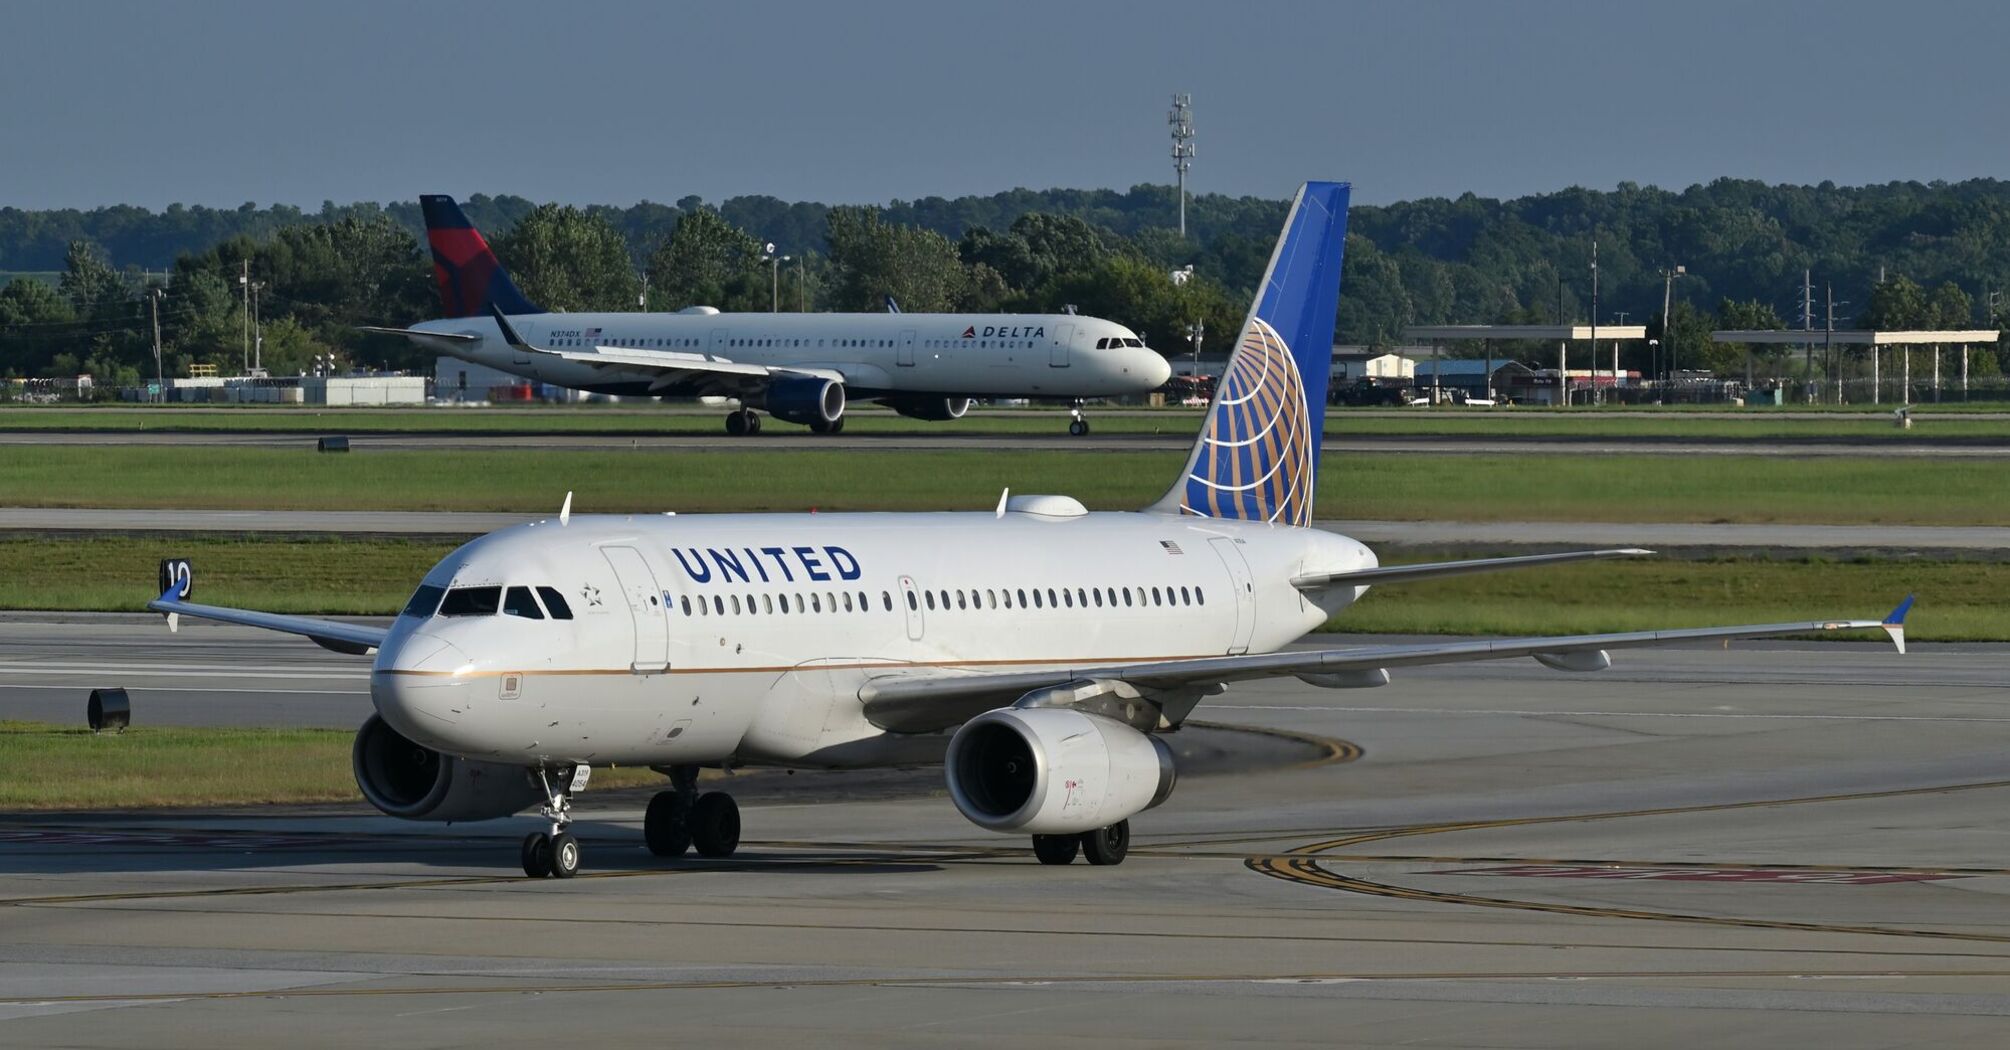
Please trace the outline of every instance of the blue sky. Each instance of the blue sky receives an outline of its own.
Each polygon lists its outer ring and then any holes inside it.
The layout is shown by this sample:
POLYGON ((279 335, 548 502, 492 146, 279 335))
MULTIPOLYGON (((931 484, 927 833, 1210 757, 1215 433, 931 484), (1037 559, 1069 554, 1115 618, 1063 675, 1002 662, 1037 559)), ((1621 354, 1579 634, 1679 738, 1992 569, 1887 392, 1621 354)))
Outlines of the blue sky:
POLYGON ((1851 183, 2010 175, 2010 83, 1999 71, 2010 5, 1975 2, 1399 3, 1047 3, 729 3, 704 9, 661 3, 70 3, 9 5, 0 23, 0 207, 345 202, 486 191, 584 204, 755 194, 843 203, 1061 186, 1118 188, 1171 180, 1165 110, 1174 89, 1193 93, 1199 152, 1190 181, 1196 190, 1283 196, 1303 178, 1351 178, 1358 203, 1473 192, 1493 197, 1629 181, 1679 187, 1725 175, 1778 181, 1851 183))

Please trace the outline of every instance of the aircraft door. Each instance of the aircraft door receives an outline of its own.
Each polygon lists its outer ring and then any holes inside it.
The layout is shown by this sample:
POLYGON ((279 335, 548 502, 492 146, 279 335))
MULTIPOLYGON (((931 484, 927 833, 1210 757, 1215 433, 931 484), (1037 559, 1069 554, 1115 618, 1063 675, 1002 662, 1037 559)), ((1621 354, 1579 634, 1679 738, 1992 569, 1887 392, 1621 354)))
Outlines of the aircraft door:
POLYGON ((630 609, 634 628, 634 644, 631 670, 643 673, 661 672, 668 668, 668 620, 663 594, 652 571, 639 551, 632 547, 609 546, 601 549, 620 582, 624 598, 630 609))
POLYGON ((1070 367, 1070 344, 1072 340, 1075 326, 1071 324, 1064 324, 1057 327, 1055 339, 1050 352, 1050 367, 1070 367))
POLYGON ((901 595, 899 599, 902 603, 905 616, 907 637, 912 641, 919 641, 924 637, 925 627, 918 588, 910 576, 900 576, 899 581, 901 595))
POLYGON ((1228 572, 1235 605, 1235 627, 1227 653, 1231 655, 1246 654, 1253 633, 1255 606, 1253 590, 1253 579, 1245 559, 1233 540, 1226 537, 1215 537, 1210 540, 1210 544, 1228 572))
POLYGON ((729 329, 714 329, 710 335, 708 352, 723 355, 725 350, 729 335, 729 329))
POLYGON ((903 367, 913 367, 916 363, 915 346, 917 333, 913 330, 908 330, 900 332, 897 343, 896 365, 903 367))

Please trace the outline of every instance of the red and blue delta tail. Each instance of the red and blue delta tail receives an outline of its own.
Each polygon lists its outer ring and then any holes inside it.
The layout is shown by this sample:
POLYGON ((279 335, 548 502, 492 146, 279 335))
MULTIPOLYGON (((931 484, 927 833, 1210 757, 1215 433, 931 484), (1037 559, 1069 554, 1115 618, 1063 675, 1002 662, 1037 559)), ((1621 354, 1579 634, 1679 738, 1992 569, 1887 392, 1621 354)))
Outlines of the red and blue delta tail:
POLYGON ((1340 288, 1350 186, 1346 183, 1308 182, 1295 198, 1253 305, 1224 372, 1182 478, 1151 510, 1159 512, 1308 526, 1313 518, 1316 477, 1331 364, 1331 348, 1340 288))
POLYGON ((546 312, 525 297, 510 278, 479 231, 472 224, 452 197, 444 195, 422 195, 420 199, 444 313, 449 318, 488 316, 492 305, 510 316, 546 312))

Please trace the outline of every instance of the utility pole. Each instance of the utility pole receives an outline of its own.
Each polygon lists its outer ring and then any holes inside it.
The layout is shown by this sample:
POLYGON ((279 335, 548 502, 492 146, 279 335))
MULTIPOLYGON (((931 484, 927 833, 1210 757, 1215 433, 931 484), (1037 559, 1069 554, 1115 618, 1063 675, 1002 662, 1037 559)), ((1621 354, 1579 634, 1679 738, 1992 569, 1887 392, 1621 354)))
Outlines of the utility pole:
POLYGON ((798 265, 799 305, 799 313, 807 313, 806 298, 806 255, 796 257, 798 265))
POLYGON ((647 307, 647 295, 649 279, 648 273, 646 271, 642 274, 641 281, 641 289, 638 301, 638 308, 646 313, 647 307))
POLYGON ((159 302, 165 291, 158 287, 153 287, 149 297, 152 311, 153 350, 156 363, 158 398, 165 402, 165 390, 160 329, 158 311, 159 302))
POLYGON ((1664 302, 1662 332, 1662 340, 1666 353, 1666 369, 1665 384, 1672 385, 1676 367, 1676 349, 1673 336, 1671 310, 1672 306, 1672 284, 1673 280, 1686 274, 1686 266, 1676 265, 1672 269, 1663 271, 1664 279, 1664 302))
POLYGON ((1175 93, 1172 97, 1172 106, 1168 117, 1173 143, 1171 154, 1176 174, 1179 202, 1179 234, 1183 239, 1186 235, 1186 177, 1195 153, 1193 142, 1195 137, 1191 109, 1191 95, 1184 93, 1175 93))
MULTIPOLYGON (((1834 348, 1833 344, 1834 324, 1834 306, 1832 282, 1825 282, 1826 303, 1825 340, 1825 359, 1830 369, 1834 370, 1834 348)), ((1843 383, 1838 375, 1835 385, 1838 406, 1843 402, 1843 383)))
POLYGON ((242 261, 240 280, 240 286, 243 299, 243 324, 241 372, 248 373, 250 366, 250 283, 248 275, 248 259, 242 261))
POLYGON ((262 287, 262 282, 250 282, 251 318, 253 330, 253 371, 262 371, 262 327, 259 314, 259 292, 262 287))
POLYGON ((1590 354, 1591 400, 1594 404, 1599 400, 1598 382, 1597 339, 1597 325, 1599 290, 1599 278, 1597 256, 1597 242, 1594 238, 1592 242, 1591 267, 1592 286, 1590 322, 1590 354))

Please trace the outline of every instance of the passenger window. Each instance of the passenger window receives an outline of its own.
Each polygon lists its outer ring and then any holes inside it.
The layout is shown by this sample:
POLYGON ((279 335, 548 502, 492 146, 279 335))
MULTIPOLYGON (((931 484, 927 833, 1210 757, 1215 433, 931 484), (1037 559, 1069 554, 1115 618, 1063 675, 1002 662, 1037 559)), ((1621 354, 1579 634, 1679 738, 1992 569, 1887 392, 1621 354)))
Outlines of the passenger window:
POLYGON ((505 593, 502 608, 503 614, 534 620, 541 620, 545 617, 528 587, 520 586, 511 586, 505 593))
POLYGON ((1155 607, 1161 604, 1161 597, 1159 589, 1156 586, 1151 589, 1152 603, 1155 607))
POLYGON ((959 609, 967 609, 965 591, 960 589, 955 592, 957 607, 959 609))
POLYGON ((714 614, 724 615, 725 611, 725 603, 723 597, 715 595, 712 600, 714 614))
POLYGON ((1200 588, 1194 588, 1194 595, 1196 604, 1204 606, 1205 602, 1204 595, 1204 590, 1200 588))
POLYGON ((1020 608, 1025 608, 1027 605, 1027 592, 1023 589, 1019 589, 1016 593, 1020 608))
POLYGON ((936 607, 935 597, 933 592, 925 592, 926 602, 928 610, 934 610, 936 607))
POLYGON ((684 615, 689 616, 692 614, 692 604, 688 595, 681 598, 681 607, 684 615))
POLYGON ((810 610, 813 612, 821 612, 822 608, 820 600, 816 594, 812 593, 810 596, 810 610))
POLYGON ((741 615, 742 610, 739 595, 733 595, 730 599, 730 605, 733 615, 741 615))
POLYGON ((548 586, 538 586, 535 591, 554 620, 571 620, 573 616, 568 604, 562 595, 556 588, 548 586))
POLYGON ((996 591, 988 588, 985 593, 986 595, 986 606, 991 609, 996 609, 998 605, 996 591))
POLYGON ((418 618, 429 618, 437 611, 446 592, 444 588, 426 585, 422 585, 415 591, 400 615, 418 618))
POLYGON ((768 614, 773 614, 774 610, 774 603, 771 595, 767 594, 762 594, 762 603, 764 612, 768 614))
POLYGON ((870 605, 869 594, 863 591, 857 592, 857 608, 859 612, 865 612, 870 610, 870 605))
POLYGON ((1086 593, 1083 589, 1078 587, 1076 592, 1077 602, 1081 607, 1086 608, 1089 606, 1089 601, 1086 593))
POLYGON ((1126 587, 1121 590, 1123 600, 1123 604, 1127 607, 1133 606, 1132 595, 1130 588, 1126 587))
POLYGON ((1090 592, 1093 596, 1093 604, 1099 608, 1103 606, 1103 595, 1100 589, 1090 592))
POLYGON ((836 593, 826 592, 826 606, 829 612, 836 613, 839 609, 836 593))
POLYGON ((1037 588, 1032 592, 1033 602, 1033 607, 1037 609, 1044 608, 1041 593, 1037 588))
POLYGON ((885 611, 893 611, 893 603, 891 597, 890 592, 882 591, 882 598, 885 611))
POLYGON ((1184 586, 1180 588, 1181 600, 1181 605, 1192 605, 1190 590, 1184 586))
POLYGON ((1059 605, 1055 592, 1052 588, 1048 588, 1046 592, 1047 603, 1049 608, 1057 608, 1059 605))
POLYGON ((1075 604, 1073 595, 1064 589, 1060 593, 1066 607, 1073 608, 1075 604))
POLYGON ((854 611, 853 606, 853 599, 851 593, 847 592, 843 595, 843 605, 845 613, 854 611))
POLYGON ((790 612, 789 599, 787 595, 782 595, 777 603, 779 613, 785 615, 790 612))
POLYGON ((945 589, 940 592, 941 604, 944 611, 950 610, 950 603, 949 592, 945 589))
POLYGON ((910 610, 918 610, 915 594, 911 591, 906 594, 907 605, 910 610))
POLYGON ((445 617, 459 617, 488 616, 496 613, 500 604, 501 587, 482 587, 457 588, 447 592, 439 610, 439 615, 445 617))

